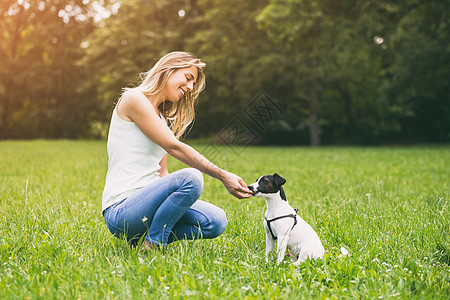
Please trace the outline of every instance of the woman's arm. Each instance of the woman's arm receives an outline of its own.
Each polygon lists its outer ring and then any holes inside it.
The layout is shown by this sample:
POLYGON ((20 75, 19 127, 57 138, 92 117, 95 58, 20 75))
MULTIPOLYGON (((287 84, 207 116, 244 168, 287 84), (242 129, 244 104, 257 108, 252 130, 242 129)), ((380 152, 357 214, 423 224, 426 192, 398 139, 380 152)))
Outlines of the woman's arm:
POLYGON ((251 192, 247 187, 244 181, 237 175, 221 169, 213 164, 194 149, 188 145, 179 141, 174 135, 164 122, 157 114, 151 102, 139 90, 133 90, 125 93, 120 103, 121 114, 131 119, 147 137, 167 151, 170 155, 182 162, 192 167, 197 169, 206 174, 222 181, 229 192, 237 198, 247 198, 251 196, 251 192))

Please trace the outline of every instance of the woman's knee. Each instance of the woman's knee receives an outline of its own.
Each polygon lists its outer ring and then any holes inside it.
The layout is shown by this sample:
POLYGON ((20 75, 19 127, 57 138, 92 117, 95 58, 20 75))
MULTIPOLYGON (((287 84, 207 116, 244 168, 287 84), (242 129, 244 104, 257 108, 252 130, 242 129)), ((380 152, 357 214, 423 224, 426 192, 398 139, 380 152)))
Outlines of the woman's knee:
POLYGON ((218 207, 217 207, 215 211, 213 217, 212 215, 210 220, 211 224, 211 229, 210 234, 211 234, 210 238, 213 238, 218 236, 222 234, 225 230, 228 224, 228 222, 226 214, 224 210, 218 207))
POLYGON ((191 187, 192 185, 193 191, 193 192, 198 194, 198 198, 203 190, 204 182, 203 174, 198 170, 193 168, 187 168, 179 171, 179 172, 183 174, 184 180, 184 182, 188 182, 191 187))

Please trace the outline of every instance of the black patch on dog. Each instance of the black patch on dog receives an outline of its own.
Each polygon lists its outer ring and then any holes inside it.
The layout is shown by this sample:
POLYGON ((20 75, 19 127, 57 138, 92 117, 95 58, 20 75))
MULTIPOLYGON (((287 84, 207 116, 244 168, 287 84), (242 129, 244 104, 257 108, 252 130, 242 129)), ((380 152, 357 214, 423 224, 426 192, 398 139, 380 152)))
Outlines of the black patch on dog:
POLYGON ((271 193, 276 193, 280 190, 280 195, 282 199, 286 201, 286 196, 283 188, 282 187, 283 184, 285 184, 286 180, 282 177, 276 173, 272 175, 266 175, 261 177, 258 182, 258 187, 256 192, 266 193, 270 194, 271 193))
POLYGON ((283 187, 280 187, 280 197, 283 199, 281 200, 287 201, 287 200, 283 187))

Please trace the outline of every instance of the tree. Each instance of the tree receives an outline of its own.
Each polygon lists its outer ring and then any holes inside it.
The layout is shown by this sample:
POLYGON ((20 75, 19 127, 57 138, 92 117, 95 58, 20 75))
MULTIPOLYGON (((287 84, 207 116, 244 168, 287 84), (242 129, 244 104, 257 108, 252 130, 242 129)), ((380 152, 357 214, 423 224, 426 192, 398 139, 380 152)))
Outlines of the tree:
POLYGON ((86 124, 85 112, 92 104, 84 100, 81 94, 77 94, 77 86, 81 83, 84 67, 75 65, 80 56, 79 46, 86 33, 91 29, 90 23, 91 19, 88 14, 89 7, 81 0, 18 0, 7 0, 0 3, 0 79, 0 138, 35 137, 76 137, 86 124))
POLYGON ((201 13, 198 18, 199 26, 193 38, 187 40, 187 48, 193 49, 207 64, 207 88, 201 97, 198 116, 193 132, 203 128, 203 135, 217 134, 231 121, 238 116, 243 117, 243 109, 263 90, 269 93, 271 97, 282 101, 282 105, 285 111, 288 111, 291 97, 288 87, 290 81, 283 69, 290 68, 290 62, 285 59, 285 53, 283 47, 276 45, 268 38, 266 33, 258 27, 255 18, 267 4, 267 0, 249 1, 232 0, 228 1, 212 0, 203 0, 198 3, 201 13))
POLYGON ((102 103, 104 114, 101 120, 108 122, 113 102, 119 97, 121 88, 138 82, 137 74, 147 70, 163 55, 170 51, 178 50, 191 51, 207 63, 206 71, 207 89, 200 95, 196 121, 190 136, 209 136, 217 133, 253 99, 263 87, 289 84, 287 80, 274 81, 288 62, 283 60, 283 53, 267 37, 264 31, 257 28, 254 18, 260 9, 266 5, 267 1, 246 2, 240 1, 195 0, 175 1, 164 0, 152 1, 133 0, 122 4, 118 14, 104 21, 104 26, 96 30, 88 39, 89 46, 85 49, 87 54, 83 63, 93 66, 97 72, 92 74, 93 80, 91 85, 95 86, 97 97, 102 103))
POLYGON ((104 122, 108 121, 114 104, 118 99, 124 87, 137 85, 140 79, 139 74, 151 68, 159 58, 170 51, 185 50, 184 44, 191 34, 196 7, 196 1, 184 0, 175 1, 161 0, 150 1, 144 0, 131 0, 122 3, 117 14, 103 21, 100 25, 85 41, 85 56, 79 63, 90 66, 96 71, 90 75, 90 82, 83 87, 87 90, 93 90, 95 96, 101 107, 101 112, 97 120, 104 122), (186 15, 182 17, 178 14, 183 8, 186 15))
POLYGON ((395 139, 405 139, 409 141, 446 142, 450 141, 450 86, 448 80, 450 76, 450 55, 448 55, 450 31, 449 21, 450 1, 442 0, 420 1, 416 0, 395 4, 395 14, 396 26, 391 29, 388 44, 391 55, 391 62, 387 70, 388 74, 391 78, 387 93, 391 98, 396 99, 397 106, 401 112, 398 116, 401 128, 401 135, 396 135, 395 139))
POLYGON ((258 20, 267 31, 274 41, 282 43, 286 48, 290 50, 290 59, 296 63, 297 70, 295 77, 300 79, 296 85, 297 93, 302 95, 305 90, 309 105, 309 122, 311 145, 316 146, 320 145, 319 125, 318 116, 319 104, 318 93, 319 85, 318 81, 321 76, 320 54, 323 53, 323 44, 328 36, 324 36, 330 32, 329 28, 333 25, 329 19, 325 17, 320 5, 320 1, 306 1, 302 0, 284 1, 272 0, 258 17, 258 20))
POLYGON ((449 70, 448 40, 449 34, 448 19, 449 1, 416 1, 401 2, 385 0, 364 1, 294 0, 272 0, 257 19, 273 39, 290 49, 292 57, 296 59, 298 82, 295 86, 301 96, 305 90, 310 104, 310 122, 311 144, 318 144, 317 99, 321 99, 320 121, 323 137, 332 143, 343 141, 366 144, 406 140, 448 141, 450 129, 448 114, 450 110, 448 97, 450 93, 448 84, 449 70))

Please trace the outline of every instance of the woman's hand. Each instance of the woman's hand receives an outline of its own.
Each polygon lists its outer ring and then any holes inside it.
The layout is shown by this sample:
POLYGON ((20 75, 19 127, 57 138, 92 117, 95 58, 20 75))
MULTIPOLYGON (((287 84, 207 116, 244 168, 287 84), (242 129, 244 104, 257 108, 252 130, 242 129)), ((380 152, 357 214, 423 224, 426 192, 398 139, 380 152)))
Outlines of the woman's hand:
POLYGON ((223 172, 221 178, 222 183, 224 184, 229 193, 239 199, 248 198, 252 196, 252 191, 249 190, 245 182, 238 176, 230 172, 224 170, 220 171, 223 172))

